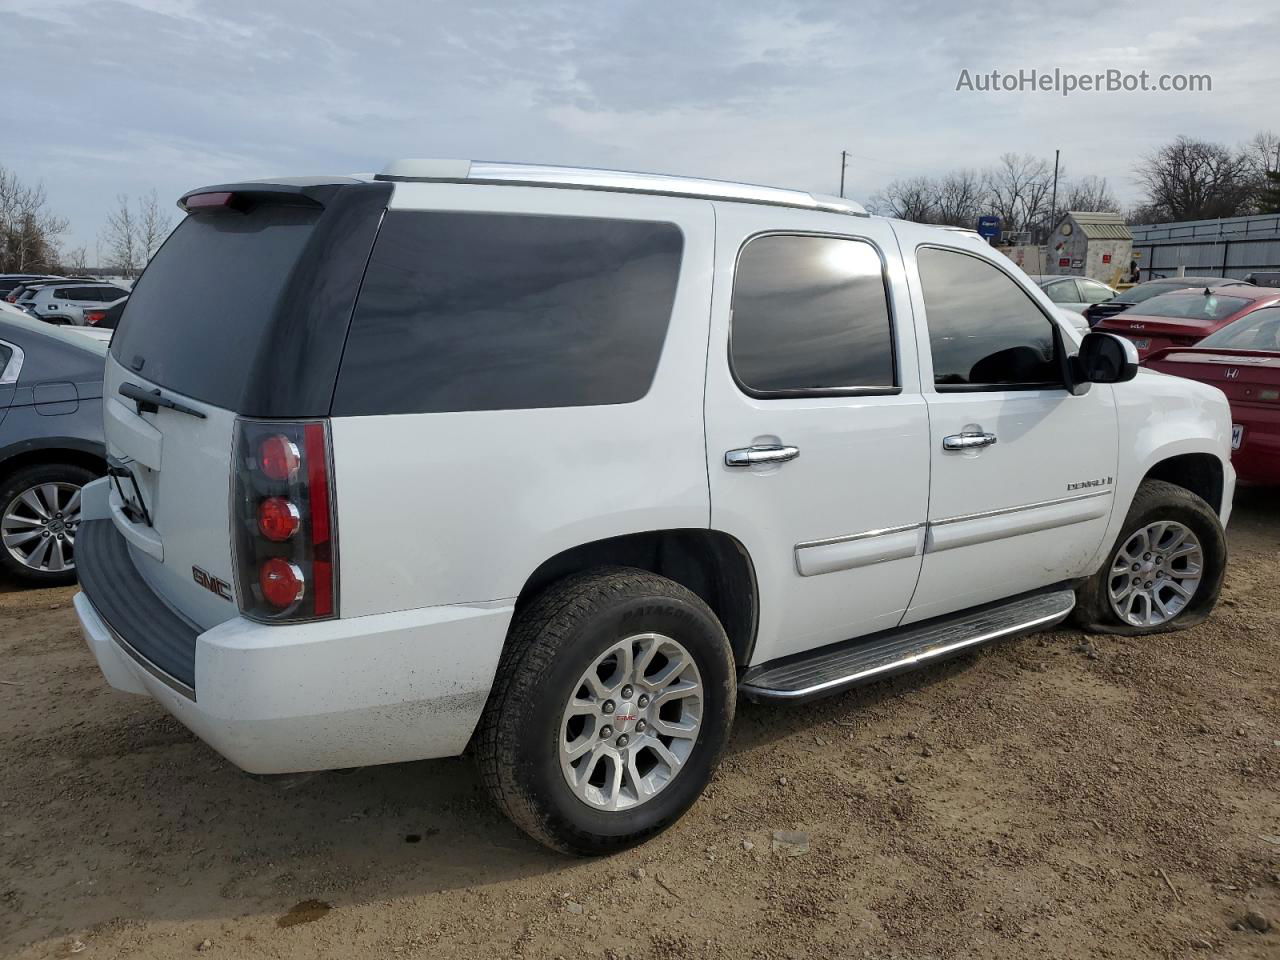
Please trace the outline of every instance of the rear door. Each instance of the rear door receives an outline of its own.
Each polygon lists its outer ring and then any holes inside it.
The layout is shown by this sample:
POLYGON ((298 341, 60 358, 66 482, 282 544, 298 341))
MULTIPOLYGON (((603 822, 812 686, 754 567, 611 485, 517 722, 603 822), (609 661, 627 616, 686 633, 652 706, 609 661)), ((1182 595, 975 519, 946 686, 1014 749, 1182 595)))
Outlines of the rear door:
POLYGON ((717 247, 705 408, 712 527, 731 534, 747 548, 756 568, 759 593, 759 641, 752 662, 759 662, 896 626, 906 609, 919 573, 928 491, 928 413, 920 391, 908 291, 891 228, 884 220, 811 214, 743 204, 721 204, 716 209, 717 247))
POLYGON ((263 195, 220 193, 226 206, 188 215, 162 247, 135 286, 112 342, 103 385, 106 444, 115 475, 110 503, 116 527, 128 541, 137 570, 168 603, 201 627, 210 627, 237 614, 230 516, 233 445, 237 417, 325 417, 356 286, 348 275, 363 268, 378 220, 375 208, 362 220, 320 224, 330 212, 289 192, 277 199, 266 186, 254 185, 263 195), (179 406, 153 405, 144 399, 150 391, 179 406), (363 248, 358 257, 346 257, 345 241, 363 248), (331 355, 330 363, 306 361, 320 354, 331 355), (324 262, 323 254, 340 257, 339 263, 324 262))
POLYGON ((928 538, 918 587, 904 622, 917 622, 1091 573, 1111 513, 1117 460, 1117 421, 1111 386, 1092 384, 1083 395, 1075 396, 1064 385, 1058 360, 1068 339, 1034 295, 984 245, 939 245, 937 231, 908 224, 894 224, 916 282, 917 334, 922 345, 921 372, 930 418, 928 538))

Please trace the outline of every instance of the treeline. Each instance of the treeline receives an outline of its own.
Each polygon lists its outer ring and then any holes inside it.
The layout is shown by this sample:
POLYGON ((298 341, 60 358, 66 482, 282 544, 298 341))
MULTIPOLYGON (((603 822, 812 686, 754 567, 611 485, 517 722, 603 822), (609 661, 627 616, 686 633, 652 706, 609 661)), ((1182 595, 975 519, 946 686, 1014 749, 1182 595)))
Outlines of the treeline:
POLYGON ((0 166, 0 273, 81 273, 91 266, 107 270, 118 276, 136 276, 168 234, 174 219, 161 204, 155 191, 133 200, 123 193, 117 197, 117 204, 99 233, 92 265, 85 246, 64 250, 61 241, 69 226, 68 221, 50 211, 43 184, 24 184, 14 172, 0 166))
POLYGON ((1066 210, 1122 212, 1130 223, 1152 223, 1280 212, 1280 136, 1267 131, 1236 148, 1183 136, 1142 158, 1133 172, 1144 193, 1143 201, 1124 210, 1105 179, 1094 176, 1070 177, 1060 165, 1056 203, 1053 194, 1053 160, 1026 154, 1005 153, 994 167, 982 169, 958 169, 936 177, 921 176, 895 180, 871 197, 868 205, 877 213, 913 221, 972 227, 980 215, 999 215, 1004 230, 1030 233, 1034 243, 1043 239, 1066 210))

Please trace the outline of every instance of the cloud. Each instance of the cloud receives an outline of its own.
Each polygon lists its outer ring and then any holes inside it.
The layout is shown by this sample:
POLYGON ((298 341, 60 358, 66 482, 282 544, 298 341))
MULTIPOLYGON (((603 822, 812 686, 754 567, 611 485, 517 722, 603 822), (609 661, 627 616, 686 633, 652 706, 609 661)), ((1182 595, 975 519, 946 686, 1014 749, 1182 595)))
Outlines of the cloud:
POLYGON ((1132 167, 1140 155, 1181 132, 1234 143, 1246 139, 1272 119, 1280 66, 1270 47, 1280 22, 1275 0, 1240 0, 1223 16, 1192 0, 1166 0, 1159 10, 1080 0, 1062 17, 1021 1, 966 6, 938 0, 902 0, 888 7, 824 0, 550 3, 319 3, 289 0, 0 0, 6 24, 0 47, 8 78, 0 114, 7 135, 0 161, 28 180, 43 180, 55 206, 73 222, 72 243, 90 246, 116 194, 157 191, 170 198, 195 185, 237 178, 375 169, 392 156, 447 155, 635 168, 752 180, 834 192, 841 148, 851 151, 849 192, 866 197, 891 178, 988 165, 1003 152, 1062 153, 1069 172, 1107 176, 1124 197, 1133 197, 1132 167), (1089 72, 1108 69, 1212 73, 1212 94, 976 94, 955 91, 959 71, 1032 68, 1089 72))

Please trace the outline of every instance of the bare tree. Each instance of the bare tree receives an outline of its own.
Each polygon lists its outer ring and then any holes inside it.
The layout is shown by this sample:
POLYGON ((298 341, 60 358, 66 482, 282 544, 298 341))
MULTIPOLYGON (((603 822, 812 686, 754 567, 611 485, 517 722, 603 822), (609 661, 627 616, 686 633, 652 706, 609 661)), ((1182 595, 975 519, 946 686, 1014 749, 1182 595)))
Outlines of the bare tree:
POLYGON ((76 275, 84 275, 88 269, 87 250, 83 245, 64 253, 60 258, 60 272, 76 275))
POLYGON ((936 214, 935 223, 973 228, 986 206, 986 197, 982 177, 977 171, 970 169, 960 169, 947 174, 938 180, 935 186, 933 202, 936 214))
POLYGON ((1068 184, 1064 195, 1062 209, 1069 211, 1091 211, 1120 212, 1121 206, 1110 189, 1106 179, 1088 175, 1068 184))
POLYGON ((51 269, 55 260, 58 237, 67 230, 67 221, 47 210, 47 199, 43 185, 28 186, 21 182, 16 173, 0 166, 0 272, 16 272, 51 269))
POLYGON ((1233 151, 1220 144, 1180 136, 1144 159, 1136 170, 1138 180, 1145 188, 1147 205, 1164 221, 1189 220, 1236 216, 1248 212, 1259 187, 1253 161, 1246 151, 1233 151))
POLYGON ((168 236, 172 225, 172 219, 166 210, 160 205, 155 188, 138 200, 138 210, 136 219, 138 232, 138 246, 145 265, 168 236))
POLYGON ((936 186, 927 177, 916 177, 905 180, 896 180, 887 185, 884 189, 871 197, 870 204, 875 211, 886 216, 917 222, 934 222, 936 216, 935 203, 936 186))
POLYGON ((998 166, 987 171, 985 176, 990 207, 1000 216, 1006 230, 1027 230, 1043 226, 1052 213, 1048 209, 1053 183, 1051 166, 1046 160, 1027 154, 1006 153, 1000 157, 998 166))
POLYGON ((122 275, 129 277, 136 276, 145 262, 139 246, 139 234, 138 223, 130 207, 128 194, 118 194, 117 199, 117 208, 108 214, 104 232, 103 240, 106 247, 111 267, 122 275))

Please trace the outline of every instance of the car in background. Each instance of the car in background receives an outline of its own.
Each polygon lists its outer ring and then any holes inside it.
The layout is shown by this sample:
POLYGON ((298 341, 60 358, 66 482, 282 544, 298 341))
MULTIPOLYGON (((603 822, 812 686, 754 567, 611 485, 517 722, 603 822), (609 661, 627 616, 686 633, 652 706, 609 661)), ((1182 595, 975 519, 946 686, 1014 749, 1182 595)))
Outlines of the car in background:
POLYGON ((68 326, 64 328, 67 332, 85 336, 103 343, 109 343, 129 298, 125 297, 118 300, 104 308, 98 309, 85 309, 84 314, 84 324, 75 326, 68 326))
POLYGON ((65 285, 101 282, 90 279, 70 278, 51 278, 43 277, 26 280, 15 286, 5 297, 6 301, 15 305, 20 306, 46 285, 53 283, 65 285))
POLYGON ((80 489, 106 472, 103 432, 102 386, 106 347, 90 339, 68 334, 58 328, 7 310, 0 313, 0 570, 14 579, 35 585, 62 585, 75 581, 75 542, 80 520, 80 489))
POLYGON ((1280 271, 1259 271, 1247 275, 1246 280, 1257 285, 1280 288, 1280 271))
POLYGON ((1074 330, 1082 337, 1091 331, 1087 320, 1083 314, 1079 311, 1058 306, 1056 309, 1058 314, 1069 323, 1074 330))
POLYGON ((1228 398, 1232 413, 1232 462, 1241 481, 1258 484, 1280 485, 1280 304, 1257 309, 1207 337, 1194 347, 1164 349, 1149 356, 1143 365, 1161 372, 1197 380, 1219 388, 1228 398))
POLYGON ((1095 326, 1102 320, 1130 309, 1154 297, 1178 290, 1191 288, 1202 289, 1213 289, 1220 286, 1252 286, 1248 281, 1233 278, 1189 276, 1158 278, 1134 286, 1122 292, 1112 299, 1091 305, 1084 312, 1091 325, 1095 326))
POLYGON ((1119 291, 1090 278, 1058 275, 1031 275, 1031 279, 1037 283, 1056 306, 1078 313, 1082 313, 1091 306, 1110 300, 1119 295, 1119 291))
POLYGON ((1164 348, 1192 346, 1231 323, 1259 309, 1280 303, 1280 289, 1241 285, 1225 287, 1177 290, 1151 298, 1135 308, 1103 320, 1094 326, 1095 331, 1112 333, 1125 337, 1133 342, 1141 359, 1164 348))
POLYGON ((86 309, 100 309, 127 296, 129 291, 123 287, 98 282, 90 283, 62 284, 58 283, 46 284, 21 301, 21 305, 34 316, 49 323, 83 325, 86 309))
POLYGON ((0 274, 0 298, 5 298, 17 286, 29 281, 38 281, 63 278, 52 275, 18 273, 19 274, 0 274))

